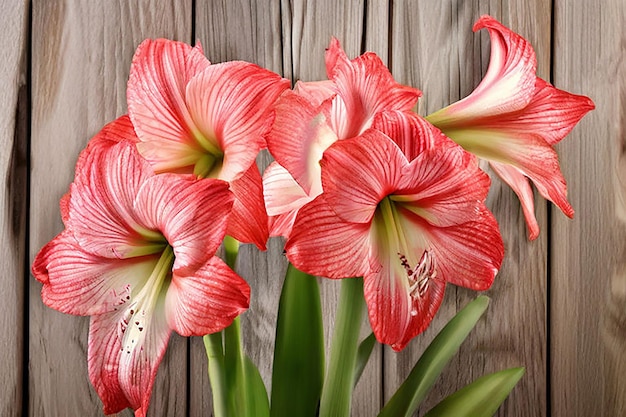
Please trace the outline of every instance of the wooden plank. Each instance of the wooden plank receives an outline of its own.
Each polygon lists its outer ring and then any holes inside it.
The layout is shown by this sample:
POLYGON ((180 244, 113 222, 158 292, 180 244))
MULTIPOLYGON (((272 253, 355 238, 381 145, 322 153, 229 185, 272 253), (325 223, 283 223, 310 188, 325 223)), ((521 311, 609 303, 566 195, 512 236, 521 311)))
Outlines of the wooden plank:
POLYGON ((555 1, 555 37, 554 82, 557 87, 576 93, 591 96, 597 109, 585 117, 569 138, 558 145, 563 173, 568 181, 570 200, 576 211, 576 218, 570 222, 559 213, 554 213, 552 260, 551 367, 552 415, 557 416, 626 416, 626 297, 625 251, 626 223, 626 183, 624 153, 626 138, 626 36, 624 32, 626 5, 622 0, 605 1, 601 5, 580 1, 555 1))
MULTIPOLYGON (((146 37, 165 37, 187 41, 191 40, 191 0, 164 2, 159 1, 101 2, 74 0, 33 2, 33 69, 32 170, 30 259, 49 240, 62 229, 57 202, 72 180, 76 157, 88 140, 105 124, 126 111, 126 86, 132 56, 137 45, 146 37)), ((57 416, 102 415, 101 403, 88 380, 86 356, 87 350, 88 319, 66 316, 43 306, 40 296, 41 285, 31 278, 30 293, 30 330, 29 416, 57 416)), ((155 383, 149 415, 182 415, 186 414, 187 340, 174 336, 155 383)), ((128 410, 123 415, 133 415, 128 410)))
POLYGON ((3 150, 0 159, 1 182, 6 185, 0 198, 0 205, 3 209, 3 214, 0 220, 0 256, 3 260, 0 266, 0 344, 3 353, 0 358, 0 367, 3 371, 3 381, 0 385, 0 416, 17 416, 22 414, 22 404, 23 370, 26 365, 24 354, 24 340, 23 333, 25 305, 25 234, 27 190, 27 162, 29 103, 27 68, 29 56, 28 43, 28 6, 26 0, 0 4, 0 37, 3 41, 0 47, 0 111, 0 145, 3 150))
MULTIPOLYGON (((487 293, 492 300, 488 311, 436 384, 420 410, 422 414, 447 395, 484 374, 515 366, 527 366, 526 374, 511 396, 498 412, 499 416, 546 416, 546 268, 547 246, 546 206, 542 199, 537 199, 537 216, 542 232, 535 242, 528 241, 523 217, 517 197, 497 179, 493 178, 488 204, 498 219, 506 250, 505 260, 493 286, 487 293)), ((420 88, 424 94, 418 105, 418 112, 424 116, 468 95, 481 80, 489 61, 489 38, 487 33, 473 34, 471 28, 480 15, 489 13, 528 39, 537 51, 539 76, 549 76, 550 28, 550 2, 542 0, 521 2, 479 1, 462 2, 447 0, 439 2, 420 2, 419 7, 410 1, 394 1, 392 11, 391 67, 394 75, 400 82, 420 88)), ((429 329, 414 340, 401 354, 395 354, 389 349, 385 349, 385 400, 389 399, 433 337, 457 311, 479 294, 449 285, 441 309, 429 329)))

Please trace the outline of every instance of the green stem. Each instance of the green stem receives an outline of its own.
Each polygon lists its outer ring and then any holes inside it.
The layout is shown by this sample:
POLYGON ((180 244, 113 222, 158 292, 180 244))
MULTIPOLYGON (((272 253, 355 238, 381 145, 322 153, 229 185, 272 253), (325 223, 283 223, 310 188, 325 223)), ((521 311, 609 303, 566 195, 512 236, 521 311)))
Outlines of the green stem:
POLYGON ((224 356, 222 340, 222 332, 216 332, 216 333, 205 335, 203 339, 208 360, 208 371, 212 390, 214 413, 214 417, 228 417, 230 413, 228 411, 230 408, 228 402, 229 397, 226 385, 226 370, 224 366, 224 356))
POLYGON ((341 279, 341 292, 336 315, 330 355, 330 364, 323 388, 320 407, 320 417, 348 417, 350 413, 355 369, 358 347, 358 340, 361 326, 362 314, 364 309, 363 282, 361 278, 341 279))

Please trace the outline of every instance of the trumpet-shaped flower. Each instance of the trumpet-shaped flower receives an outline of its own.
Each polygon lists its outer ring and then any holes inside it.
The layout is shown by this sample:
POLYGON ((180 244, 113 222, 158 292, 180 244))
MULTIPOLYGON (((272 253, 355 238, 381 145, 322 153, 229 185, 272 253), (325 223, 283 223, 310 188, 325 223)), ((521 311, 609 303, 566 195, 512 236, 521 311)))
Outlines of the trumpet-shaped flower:
POLYGON ((467 150, 488 161, 494 170, 514 191, 520 199, 528 227, 530 239, 535 239, 540 232, 534 213, 533 195, 528 179, 532 180, 541 195, 555 204, 569 217, 573 217, 574 211, 568 201, 566 184, 560 169, 557 154, 552 147, 566 136, 581 118, 595 106, 588 97, 571 94, 556 88, 536 76, 536 59, 534 51, 527 41, 489 16, 482 16, 475 25, 474 31, 485 28, 489 31, 492 47, 490 62, 486 75, 476 89, 467 97, 428 116, 428 120, 467 150))
POLYGON ((169 174, 155 175, 150 166, 138 153, 133 140, 134 133, 128 118, 124 117, 112 123, 93 139, 78 160, 75 179, 68 194, 62 199, 61 208, 65 229, 39 252, 33 264, 33 274, 43 284, 42 297, 45 304, 64 313, 91 316, 88 353, 89 376, 104 405, 105 414, 115 413, 127 407, 133 408, 138 417, 146 414, 156 373, 165 351, 172 329, 183 336, 202 335, 222 330, 249 306, 249 286, 214 254, 224 237, 233 200, 228 183, 219 180, 169 174))
MULTIPOLYGON (((308 273, 332 278, 363 277, 365 296, 372 328, 378 340, 398 351, 429 325, 442 300, 446 282, 478 290, 489 288, 502 262, 503 246, 496 221, 484 204, 489 186, 489 177, 479 169, 475 158, 434 129, 425 128, 411 140, 422 143, 422 151, 410 160, 396 142, 376 129, 370 129, 360 137, 337 142, 325 152, 321 161, 324 192, 299 210, 286 246, 287 257, 296 267, 308 273)), ((396 122, 396 133, 408 134, 418 132, 396 122)), ((405 138, 397 141, 408 144, 405 138)))
POLYGON ((138 150, 151 164, 156 172, 192 173, 201 178, 216 178, 228 181, 235 196, 234 212, 227 232, 240 241, 256 244, 260 249, 264 249, 268 234, 266 214, 263 199, 261 176, 255 164, 255 159, 260 150, 266 147, 265 137, 272 123, 274 102, 283 91, 289 88, 289 81, 272 72, 247 62, 235 61, 211 65, 204 56, 200 47, 162 39, 144 41, 138 48, 132 62, 127 94, 129 114, 139 139, 138 150))
POLYGON ((333 38, 326 52, 326 69, 329 80, 314 82, 298 82, 293 92, 286 92, 277 102, 274 124, 268 138, 268 148, 276 160, 264 174, 264 182, 266 205, 269 216, 276 216, 272 234, 287 236, 298 208, 312 200, 322 192, 321 176, 319 162, 325 150, 336 141, 359 136, 371 127, 377 115, 390 111, 409 111, 416 103, 421 94, 419 90, 398 84, 378 56, 370 51, 350 61, 337 40, 333 38))

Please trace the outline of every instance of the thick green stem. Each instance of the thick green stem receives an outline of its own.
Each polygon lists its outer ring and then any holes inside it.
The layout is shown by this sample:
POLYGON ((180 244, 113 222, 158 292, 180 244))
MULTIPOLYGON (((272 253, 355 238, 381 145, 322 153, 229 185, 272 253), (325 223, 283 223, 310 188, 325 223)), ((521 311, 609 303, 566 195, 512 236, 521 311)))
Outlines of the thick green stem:
POLYGON ((212 390, 214 413, 215 417, 229 417, 229 397, 226 382, 226 373, 222 340, 222 332, 212 333, 203 337, 204 343, 208 360, 208 371, 212 390))
POLYGON ((351 279, 343 279, 341 283, 341 291, 336 316, 330 355, 330 364, 323 388, 320 407, 320 417, 349 417, 350 413, 355 369, 358 347, 358 341, 361 325, 362 315, 364 308, 363 281, 360 277, 351 279))

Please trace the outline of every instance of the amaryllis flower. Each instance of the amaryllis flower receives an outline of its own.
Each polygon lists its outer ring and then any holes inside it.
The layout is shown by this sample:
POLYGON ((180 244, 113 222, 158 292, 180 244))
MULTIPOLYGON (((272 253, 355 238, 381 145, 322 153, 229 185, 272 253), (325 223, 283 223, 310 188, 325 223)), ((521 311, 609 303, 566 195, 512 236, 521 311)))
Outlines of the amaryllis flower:
MULTIPOLYGON (((496 221, 484 204, 490 182, 488 176, 479 169, 475 158, 431 127, 422 129, 412 140, 423 142, 422 150, 410 160, 396 142, 376 129, 370 129, 360 137, 338 142, 327 149, 321 161, 324 192, 299 210, 286 246, 287 258, 298 268, 308 273, 331 278, 363 277, 365 296, 372 328, 378 340, 398 351, 428 326, 441 303, 446 282, 478 290, 489 288, 502 262, 503 244, 496 221)), ((411 135, 410 129, 396 129, 396 133, 411 135)), ((408 145, 407 137, 398 141, 408 145)))
POLYGON ((289 81, 272 72, 247 62, 234 61, 212 65, 204 56, 200 47, 163 39, 145 41, 138 47, 132 62, 127 94, 129 114, 140 142, 137 146, 141 155, 149 161, 156 172, 192 173, 201 178, 217 178, 230 182, 235 200, 228 233, 240 241, 256 244, 260 249, 264 249, 268 234, 266 213, 264 208, 261 177, 255 164, 255 159, 260 150, 266 147, 265 136, 269 130, 273 119, 273 105, 277 97, 291 85, 289 81))
POLYGON ((474 31, 485 28, 489 31, 492 47, 491 57, 487 73, 476 89, 466 98, 428 116, 428 120, 467 150, 488 161, 496 173, 513 189, 520 199, 529 230, 529 239, 535 239, 540 231, 534 213, 533 195, 528 179, 532 180, 541 195, 555 204, 569 217, 573 217, 574 211, 568 201, 566 184, 560 169, 557 154, 552 147, 566 136, 581 118, 595 106, 588 97, 571 94, 556 88, 536 76, 536 59, 534 51, 527 41, 489 16, 482 16, 475 25, 474 31))
POLYGON ((201 179, 173 174, 155 175, 150 166, 138 153, 134 142, 122 140, 135 134, 127 118, 121 118, 108 126, 90 142, 79 158, 75 179, 68 194, 62 199, 61 208, 65 229, 37 254, 32 268, 34 276, 43 283, 42 298, 45 304, 64 313, 91 316, 88 355, 90 379, 103 402, 105 414, 115 413, 127 407, 134 408, 136 416, 144 416, 148 408, 152 386, 172 330, 184 336, 202 335, 222 330, 249 306, 249 288, 245 281, 214 255, 224 236, 233 200, 228 183, 215 179, 201 179))
POLYGON ((268 138, 268 148, 276 160, 264 174, 264 189, 267 209, 270 216, 276 216, 272 234, 287 236, 298 208, 310 201, 322 192, 319 162, 325 149, 338 140, 357 137, 370 128, 378 114, 390 111, 409 111, 416 103, 421 93, 416 89, 398 84, 376 54, 368 52, 350 61, 337 40, 333 38, 326 52, 326 69, 329 80, 314 82, 298 82, 293 91, 286 92, 278 101, 274 124, 268 138))

